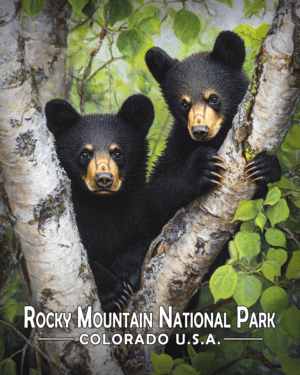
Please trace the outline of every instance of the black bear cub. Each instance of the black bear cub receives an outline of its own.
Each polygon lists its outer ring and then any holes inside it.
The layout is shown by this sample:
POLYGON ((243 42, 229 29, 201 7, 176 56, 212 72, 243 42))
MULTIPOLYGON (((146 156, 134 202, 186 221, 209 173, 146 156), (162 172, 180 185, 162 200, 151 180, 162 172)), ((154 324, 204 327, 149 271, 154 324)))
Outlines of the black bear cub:
POLYGON ((148 216, 148 205, 146 195, 146 179, 148 144, 146 137, 154 118, 154 109, 150 100, 143 95, 133 95, 126 100, 116 115, 100 114, 81 116, 67 101, 56 99, 48 102, 45 109, 48 129, 54 134, 57 154, 61 164, 71 181, 72 197, 78 228, 82 242, 88 254, 90 266, 94 276, 103 311, 116 311, 122 308, 131 294, 139 289, 142 264, 150 242, 148 216))
MULTIPOLYGON (((223 31, 217 37, 212 52, 205 52, 192 55, 182 61, 172 58, 164 51, 157 47, 152 48, 147 52, 145 60, 148 67, 153 76, 159 84, 164 98, 175 121, 168 137, 164 152, 157 162, 150 177, 149 188, 153 219, 153 235, 157 236, 164 225, 173 217, 177 210, 208 191, 220 183, 219 168, 225 168, 217 153, 232 125, 233 118, 237 111, 238 105, 242 100, 247 90, 249 80, 242 66, 245 59, 245 48, 243 40, 235 33, 228 31, 223 31)), ((281 175, 280 165, 276 157, 262 152, 256 156, 248 171, 250 176, 260 186, 279 180, 281 175)))

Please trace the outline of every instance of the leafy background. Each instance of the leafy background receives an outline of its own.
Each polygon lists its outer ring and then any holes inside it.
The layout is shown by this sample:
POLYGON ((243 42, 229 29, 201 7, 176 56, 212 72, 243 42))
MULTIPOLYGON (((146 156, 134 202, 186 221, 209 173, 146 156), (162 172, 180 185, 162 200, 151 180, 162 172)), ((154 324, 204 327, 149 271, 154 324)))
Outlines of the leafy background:
MULTIPOLYGON (((240 222, 240 229, 229 244, 226 263, 214 271, 209 284, 204 282, 195 311, 226 312, 231 329, 176 329, 174 334, 185 334, 188 339, 195 333, 199 334, 201 342, 205 342, 210 333, 221 345, 187 345, 179 349, 167 349, 170 354, 152 355, 154 374, 255 374, 259 373, 296 375, 300 373, 300 199, 300 107, 298 106, 291 128, 277 153, 283 172, 282 178, 278 183, 270 185, 267 198, 241 202, 233 220, 240 222), (276 312, 276 328, 249 329, 247 325, 236 329, 236 305, 248 306, 250 312, 276 312), (263 337, 264 341, 223 341, 223 337, 263 337)), ((68 51, 68 99, 80 113, 115 113, 126 98, 135 93, 142 93, 150 97, 155 107, 155 121, 149 133, 150 150, 149 171, 163 149, 172 121, 157 84, 149 72, 144 61, 145 52, 154 45, 159 46, 178 59, 182 59, 195 52, 210 50, 218 33, 224 28, 237 32, 245 41, 247 52, 244 68, 250 78, 255 64, 254 58, 272 20, 277 3, 270 0, 187 0, 175 1, 113 0, 113 7, 110 0, 68 0, 73 8, 73 12, 68 51), (107 23, 106 33, 100 33, 107 23)), ((14 326, 35 344, 34 339, 38 333, 23 329, 23 306, 30 301, 22 285, 22 276, 12 253, 5 264, 0 296, 0 319, 14 326)), ((42 372, 41 360, 12 329, 0 324, 0 374, 17 374, 23 369, 32 375, 42 372)), ((34 18, 43 9, 43 0, 24 0, 22 11, 34 18)), ((14 241, 12 229, 6 229, 8 249, 14 241)))

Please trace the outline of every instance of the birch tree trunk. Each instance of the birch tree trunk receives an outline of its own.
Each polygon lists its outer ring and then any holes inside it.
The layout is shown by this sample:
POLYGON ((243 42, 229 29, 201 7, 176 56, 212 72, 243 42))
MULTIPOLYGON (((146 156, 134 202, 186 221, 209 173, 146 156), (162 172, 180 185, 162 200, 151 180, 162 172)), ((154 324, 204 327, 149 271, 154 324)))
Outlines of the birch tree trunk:
MULTIPOLYGON (((42 12, 31 21, 26 15, 20 19, 20 1, 2 0, 1 6, 0 25, 2 43, 0 47, 1 55, 0 71, 2 82, 0 92, 1 120, 0 125, 0 155, 5 189, 8 199, 14 231, 25 260, 32 305, 41 312, 72 312, 71 328, 68 332, 57 329, 44 328, 41 334, 45 337, 73 337, 77 340, 81 333, 104 333, 103 329, 77 329, 76 306, 84 308, 91 305, 94 311, 100 311, 100 306, 85 251, 80 243, 70 200, 69 184, 64 172, 59 167, 51 138, 46 128, 43 110, 45 103, 59 93, 65 97, 65 54, 68 18, 70 14, 70 7, 66 1, 47 0, 42 12)), ((258 85, 257 94, 253 95, 250 88, 235 118, 233 129, 229 133, 219 153, 229 168, 224 174, 223 185, 185 208, 181 209, 152 244, 144 264, 142 285, 141 289, 133 298, 126 312, 153 313, 154 328, 149 330, 128 330, 120 333, 141 333, 144 337, 147 333, 171 335, 172 329, 158 327, 159 305, 167 309, 173 305, 173 313, 182 312, 197 289, 199 284, 225 243, 234 231, 236 225, 230 223, 240 200, 253 197, 256 186, 245 179, 244 171, 245 161, 243 154, 244 145, 247 141, 255 153, 265 150, 274 154, 284 137, 290 125, 300 95, 300 60, 299 55, 300 1, 280 0, 274 21, 265 39, 258 57, 258 67, 255 74, 258 85)), ((163 352, 163 346, 120 346, 117 350, 118 364, 115 359, 112 348, 106 345, 82 346, 78 342, 57 341, 45 344, 45 349, 51 360, 64 370, 79 373, 113 375, 122 373, 119 362, 126 374, 146 374, 151 368, 150 351, 163 352)))
MULTIPOLYGON (((1 77, 0 104, 1 108, 0 139, 1 163, 5 189, 9 203, 15 236, 20 244, 22 255, 26 261, 26 271, 32 304, 38 312, 72 312, 72 318, 68 330, 57 328, 44 328, 41 335, 45 337, 58 337, 78 338, 82 332, 92 334, 96 329, 77 329, 77 306, 85 310, 89 305, 96 311, 100 311, 100 305, 91 271, 88 265, 86 253, 80 242, 70 198, 69 182, 64 172, 59 166, 51 137, 46 128, 44 108, 47 101, 58 96, 65 97, 66 70, 65 66, 68 29, 67 25, 72 9, 66 0, 46 0, 43 11, 33 19, 24 14, 20 19, 21 1, 3 0, 0 7, 1 53, 0 73, 1 77)), ((96 374, 118 374, 122 373, 109 345, 99 347, 91 345, 83 346, 73 341, 45 341, 45 350, 51 360, 66 372, 73 371, 77 373, 96 374)), ((62 373, 53 367, 53 373, 62 373)), ((103 328, 99 333, 105 333, 103 328)))

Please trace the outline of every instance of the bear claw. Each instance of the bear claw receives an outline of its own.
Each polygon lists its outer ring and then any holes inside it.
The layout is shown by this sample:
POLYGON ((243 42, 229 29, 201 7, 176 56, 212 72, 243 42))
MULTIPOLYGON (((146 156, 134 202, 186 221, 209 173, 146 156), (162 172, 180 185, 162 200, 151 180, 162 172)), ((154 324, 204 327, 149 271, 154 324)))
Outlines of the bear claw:
POLYGON ((221 158, 217 156, 213 156, 211 157, 224 163, 226 162, 221 158))
POLYGON ((124 286, 128 289, 130 290, 132 296, 134 293, 133 291, 129 284, 124 281, 123 282, 124 286))
POLYGON ((254 161, 250 162, 250 163, 245 165, 244 168, 245 169, 254 164, 256 162, 254 161))
POLYGON ((224 177, 218 174, 219 173, 211 172, 211 173, 211 174, 222 179, 224 177))
POLYGON ((121 306, 116 302, 114 302, 116 306, 117 304, 118 309, 121 310, 122 310, 121 306))
POLYGON ((222 184, 215 180, 211 180, 211 182, 212 182, 219 185, 220 186, 222 186, 222 184))
POLYGON ((228 169, 224 166, 218 163, 215 163, 213 164, 219 167, 225 169, 223 170, 227 170, 228 169))
POLYGON ((254 182, 258 180, 263 179, 263 177, 259 177, 251 181, 254 182))
POLYGON ((246 178, 248 179, 257 174, 260 173, 260 170, 259 170, 255 172, 250 175, 249 174, 246 178))

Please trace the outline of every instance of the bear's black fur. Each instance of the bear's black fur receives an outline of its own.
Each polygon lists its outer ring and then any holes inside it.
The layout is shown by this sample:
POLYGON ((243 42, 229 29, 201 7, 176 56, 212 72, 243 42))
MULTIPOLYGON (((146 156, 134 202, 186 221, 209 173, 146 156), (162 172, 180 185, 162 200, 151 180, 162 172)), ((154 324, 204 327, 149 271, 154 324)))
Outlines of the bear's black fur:
POLYGON ((133 95, 126 100, 116 115, 100 114, 81 116, 65 100, 55 99, 47 103, 45 110, 48 128, 54 136, 57 154, 61 164, 71 181, 72 197, 78 228, 82 242, 88 254, 90 266, 94 276, 103 311, 115 311, 124 306, 131 293, 139 290, 141 267, 150 242, 148 234, 148 209, 146 193, 146 179, 148 144, 146 137, 154 117, 154 110, 151 101, 143 95, 133 95))
MULTIPOLYGON (((147 53, 145 59, 148 67, 153 76, 159 84, 164 98, 175 121, 168 137, 163 155, 159 158, 150 177, 149 190, 152 212, 153 235, 157 236, 162 228, 174 215, 178 209, 186 205, 196 198, 207 192, 219 183, 220 179, 218 172, 220 167, 224 168, 222 159, 218 158, 217 152, 231 127, 233 118, 237 111, 237 107, 245 95, 249 82, 248 78, 242 67, 245 57, 245 49, 243 40, 235 33, 228 31, 223 31, 217 37, 212 52, 207 52, 195 54, 181 61, 171 58, 168 54, 158 47, 151 48, 147 53)), ((280 165, 276 157, 262 152, 256 156, 250 169, 257 184, 261 186, 279 180, 281 175, 280 165)))

